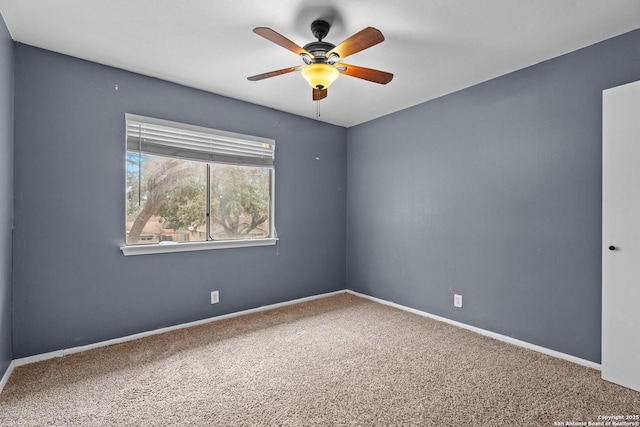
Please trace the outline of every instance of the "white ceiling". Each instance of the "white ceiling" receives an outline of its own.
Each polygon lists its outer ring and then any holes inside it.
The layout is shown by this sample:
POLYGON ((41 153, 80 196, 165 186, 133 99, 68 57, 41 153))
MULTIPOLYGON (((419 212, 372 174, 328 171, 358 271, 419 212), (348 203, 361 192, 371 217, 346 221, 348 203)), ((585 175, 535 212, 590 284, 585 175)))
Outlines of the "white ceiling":
POLYGON ((288 0, 0 0, 0 9, 13 39, 19 42, 151 76, 307 117, 316 118, 316 103, 311 100, 311 89, 297 72, 255 82, 247 81, 248 76, 301 64, 301 60, 291 52, 253 33, 253 27, 268 26, 301 46, 314 40, 309 28, 312 20, 328 17, 334 23, 325 41, 337 44, 368 25, 378 28, 386 38, 384 42, 349 57, 348 63, 395 73, 394 80, 385 86, 342 75, 329 89, 329 97, 321 102, 321 121, 348 127, 388 114, 577 49, 640 27, 640 0, 342 0, 338 1, 288 0))

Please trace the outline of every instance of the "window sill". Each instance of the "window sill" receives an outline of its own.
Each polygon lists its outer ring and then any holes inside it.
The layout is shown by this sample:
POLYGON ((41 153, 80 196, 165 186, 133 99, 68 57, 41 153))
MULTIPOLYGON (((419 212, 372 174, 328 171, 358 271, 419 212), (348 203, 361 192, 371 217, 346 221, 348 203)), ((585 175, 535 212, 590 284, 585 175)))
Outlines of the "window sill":
POLYGON ((270 246, 277 244, 278 238, 266 238, 262 239, 233 240, 221 241, 213 241, 186 243, 168 244, 157 244, 145 245, 125 246, 119 247, 125 256, 163 253, 183 252, 218 249, 225 249, 247 247, 270 246))

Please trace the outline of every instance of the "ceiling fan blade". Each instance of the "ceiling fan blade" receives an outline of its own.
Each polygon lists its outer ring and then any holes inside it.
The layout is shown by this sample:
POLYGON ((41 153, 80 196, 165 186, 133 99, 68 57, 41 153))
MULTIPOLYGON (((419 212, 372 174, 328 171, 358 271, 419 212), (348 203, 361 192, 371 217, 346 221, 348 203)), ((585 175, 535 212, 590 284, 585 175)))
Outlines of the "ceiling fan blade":
POLYGON ((251 81, 257 81, 268 78, 284 74, 298 70, 299 67, 291 67, 283 69, 282 69, 269 72, 261 74, 248 77, 247 79, 251 81))
POLYGON ((317 90, 319 89, 312 88, 312 97, 313 101, 318 101, 327 97, 328 93, 327 89, 317 90))
POLYGON ((335 47, 325 55, 327 58, 333 53, 337 53, 341 59, 375 45, 385 40, 383 34, 377 29, 372 27, 368 27, 353 35, 335 47))
POLYGON ((312 55, 303 48, 298 45, 275 31, 267 27, 257 27, 253 29, 253 32, 259 35, 272 42, 281 46, 297 55, 304 53, 310 56, 312 55))
POLYGON ((338 65, 347 69, 341 73, 350 76, 381 84, 387 84, 393 79, 393 75, 394 74, 378 70, 362 67, 341 63, 338 65))

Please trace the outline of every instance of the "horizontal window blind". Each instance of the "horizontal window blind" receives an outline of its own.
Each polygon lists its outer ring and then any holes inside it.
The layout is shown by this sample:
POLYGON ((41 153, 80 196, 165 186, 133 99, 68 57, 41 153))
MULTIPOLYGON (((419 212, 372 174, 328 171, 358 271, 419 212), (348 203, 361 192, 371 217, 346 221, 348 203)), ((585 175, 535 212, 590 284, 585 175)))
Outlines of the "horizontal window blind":
POLYGON ((128 150, 139 151, 152 154, 208 162, 213 162, 237 165, 252 166, 273 167, 275 154, 275 140, 235 133, 130 114, 126 114, 126 144, 128 150))

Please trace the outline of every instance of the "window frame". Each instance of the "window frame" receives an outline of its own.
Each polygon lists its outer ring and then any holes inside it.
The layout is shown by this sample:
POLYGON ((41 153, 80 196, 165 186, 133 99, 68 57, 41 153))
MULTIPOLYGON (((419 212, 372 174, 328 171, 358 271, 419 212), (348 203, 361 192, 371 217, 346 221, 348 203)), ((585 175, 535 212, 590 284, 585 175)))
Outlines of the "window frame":
MULTIPOLYGON (((172 245, 158 244, 126 245, 126 235, 124 245, 119 247, 124 256, 135 255, 145 255, 149 254, 183 252, 217 249, 270 246, 275 245, 278 240, 275 224, 275 168, 274 164, 275 156, 275 140, 248 135, 192 125, 126 113, 125 118, 125 164, 127 154, 131 149, 128 144, 127 125, 131 122, 167 127, 187 131, 206 133, 215 139, 228 140, 237 140, 241 142, 268 144, 274 148, 270 161, 271 165, 251 164, 234 163, 230 161, 204 160, 208 164, 225 164, 254 167, 269 167, 270 212, 269 223, 269 237, 242 239, 210 240, 205 241, 181 243, 172 245)), ((203 161, 203 160, 186 157, 175 156, 189 161, 203 161)), ((150 154, 165 157, 160 153, 146 152, 150 154)), ((126 202, 125 204, 125 219, 126 217, 126 202)), ((127 193, 125 184, 125 198, 127 193)), ((139 147, 142 141, 138 141, 139 147)))

